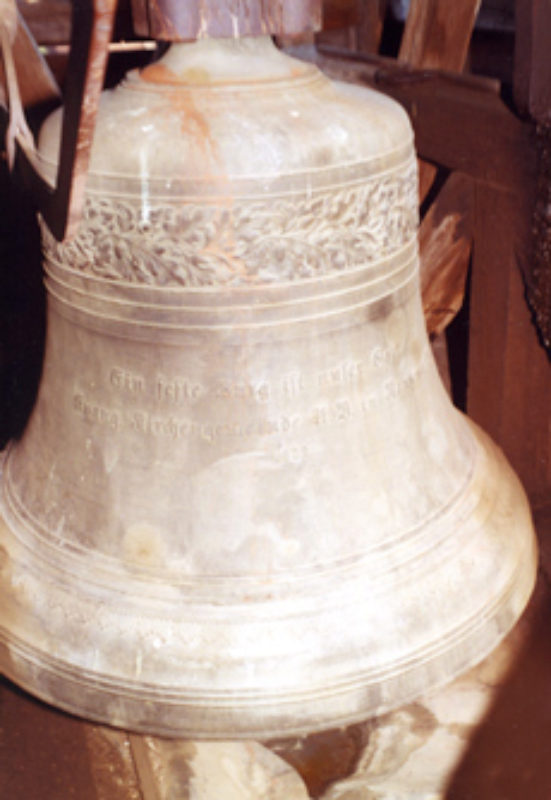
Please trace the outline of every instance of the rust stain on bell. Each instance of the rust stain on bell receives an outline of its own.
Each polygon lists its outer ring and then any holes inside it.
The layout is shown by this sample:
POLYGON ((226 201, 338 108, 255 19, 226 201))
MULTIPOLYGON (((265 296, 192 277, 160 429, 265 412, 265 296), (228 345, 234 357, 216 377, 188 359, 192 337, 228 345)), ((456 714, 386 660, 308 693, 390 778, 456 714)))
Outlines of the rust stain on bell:
MULTIPOLYGON (((119 88, 104 95, 94 144, 83 223, 76 239, 59 245, 44 227, 45 277, 49 301, 48 341, 39 397, 26 432, 6 455, 3 471, 1 545, 5 550, 1 599, 2 669, 14 680, 50 702, 89 718, 160 735, 217 738, 282 736, 349 723, 400 705, 481 660, 515 623, 530 594, 535 574, 535 543, 525 496, 499 450, 451 405, 438 377, 426 336, 418 286, 416 161, 408 118, 397 104, 374 92, 327 81, 314 67, 293 61, 262 38, 174 45, 155 68, 128 75, 119 88)), ((54 175, 62 115, 54 113, 41 131, 41 168, 46 177, 54 175)))

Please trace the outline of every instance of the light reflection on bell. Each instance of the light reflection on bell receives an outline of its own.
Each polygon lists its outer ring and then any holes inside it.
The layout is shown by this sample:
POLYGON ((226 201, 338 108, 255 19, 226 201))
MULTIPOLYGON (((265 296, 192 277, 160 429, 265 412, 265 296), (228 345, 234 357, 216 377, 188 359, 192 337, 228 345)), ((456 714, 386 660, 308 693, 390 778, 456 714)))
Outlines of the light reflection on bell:
MULTIPOLYGON (((163 735, 260 738, 327 727, 379 714, 458 674, 493 648, 519 617, 534 583, 535 545, 524 493, 495 445, 452 407, 440 383, 426 337, 418 288, 416 167, 410 125, 399 106, 376 93, 329 82, 313 67, 291 60, 264 38, 174 45, 161 62, 128 76, 117 90, 105 93, 96 133, 84 219, 77 238, 61 245, 43 230, 49 315, 44 371, 38 399, 25 435, 8 453, 3 472, 2 668, 12 679, 48 701, 92 719, 163 735)), ((41 133, 41 169, 54 175, 61 114, 55 113, 41 133)))

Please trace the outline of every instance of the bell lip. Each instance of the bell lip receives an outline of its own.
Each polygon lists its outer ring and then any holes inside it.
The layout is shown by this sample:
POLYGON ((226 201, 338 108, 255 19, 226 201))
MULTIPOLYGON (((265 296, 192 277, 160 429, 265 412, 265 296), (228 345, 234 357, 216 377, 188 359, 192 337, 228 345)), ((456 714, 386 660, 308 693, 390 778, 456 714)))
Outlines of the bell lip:
MULTIPOLYGON (((265 739, 302 734, 353 723, 390 711, 450 681, 485 658, 500 642, 516 623, 528 601, 535 583, 537 568, 537 547, 525 496, 502 453, 470 422, 481 449, 503 470, 502 478, 514 492, 516 537, 508 537, 508 527, 500 522, 499 538, 517 539, 511 550, 519 555, 488 603, 455 621, 453 628, 404 655, 389 659, 381 666, 361 666, 352 674, 346 673, 324 683, 300 682, 294 688, 284 687, 276 691, 264 688, 219 690, 189 689, 106 675, 56 657, 15 636, 5 627, 0 627, 0 669, 6 676, 42 699, 72 713, 107 724, 139 732, 172 737, 186 736, 201 739, 265 739), (522 554, 519 545, 521 536, 525 539, 522 554)), ((498 503, 489 506, 499 517, 501 494, 495 493, 498 503)))
POLYGON ((426 683, 427 674, 436 670, 437 664, 428 659, 411 660, 408 672, 401 669, 386 679, 385 684, 370 683, 357 676, 356 685, 345 684, 341 690, 331 687, 326 693, 297 691, 293 697, 288 691, 269 697, 261 695, 226 697, 225 702, 219 697, 198 698, 175 693, 168 699, 169 692, 162 688, 144 688, 143 684, 115 681, 91 672, 83 680, 84 671, 79 668, 70 668, 65 663, 17 642, 0 628, 0 672, 30 694, 70 714, 105 725, 137 733, 173 738, 191 738, 203 740, 266 740, 294 736, 301 736, 358 723, 407 705, 429 691, 435 691, 483 661, 503 640, 519 620, 531 597, 537 577, 537 561, 533 558, 531 570, 524 569, 524 579, 495 603, 495 613, 482 620, 470 633, 470 646, 477 637, 485 640, 484 631, 498 628, 500 634, 484 647, 478 647, 475 656, 464 658, 466 650, 462 637, 442 657, 449 669, 445 675, 426 683), (382 687, 387 693, 395 690, 405 678, 410 682, 413 674, 421 685, 398 694, 394 700, 343 712, 327 711, 327 702, 333 700, 337 706, 361 703, 370 688, 378 693, 382 687), (125 713, 119 716, 110 711, 97 711, 98 699, 112 708, 122 697, 125 703, 125 713), (159 707, 172 722, 161 724, 144 715, 144 709, 150 710, 153 717, 159 716, 159 707), (58 691, 47 691, 32 680, 38 668, 42 674, 42 684, 57 686, 58 691), (10 669, 14 654, 18 657, 18 667, 10 669), (72 694, 80 699, 80 703, 65 699, 72 694), (91 704, 82 704, 82 698, 90 696, 91 704), (309 716, 304 712, 309 703, 313 706, 309 716), (454 666, 450 667, 451 657, 455 657, 454 666))

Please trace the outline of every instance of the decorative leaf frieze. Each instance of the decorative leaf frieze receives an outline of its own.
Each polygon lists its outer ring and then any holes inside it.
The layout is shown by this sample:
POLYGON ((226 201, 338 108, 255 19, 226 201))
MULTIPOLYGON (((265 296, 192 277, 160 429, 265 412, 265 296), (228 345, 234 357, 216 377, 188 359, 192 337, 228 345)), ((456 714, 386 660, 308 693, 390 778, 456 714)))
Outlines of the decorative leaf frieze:
POLYGON ((366 181, 308 193, 249 199, 228 198, 224 203, 192 202, 143 205, 139 200, 91 196, 86 201, 82 223, 75 239, 59 244, 43 225, 45 256, 68 269, 100 278, 143 285, 193 287, 265 284, 319 277, 368 264, 391 255, 415 236, 418 222, 416 175, 416 164, 412 160, 408 168, 374 177, 366 181))

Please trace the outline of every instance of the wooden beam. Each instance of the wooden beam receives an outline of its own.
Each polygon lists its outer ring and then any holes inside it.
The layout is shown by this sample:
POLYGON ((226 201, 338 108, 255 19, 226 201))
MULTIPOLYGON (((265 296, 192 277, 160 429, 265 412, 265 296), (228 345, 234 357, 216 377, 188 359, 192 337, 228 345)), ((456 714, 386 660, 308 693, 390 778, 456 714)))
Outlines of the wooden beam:
POLYGON ((421 289, 425 319, 429 333, 437 335, 443 332, 462 306, 471 253, 474 221, 474 181, 458 173, 454 173, 449 177, 421 223, 419 234, 421 265, 421 289))
MULTIPOLYGON (((13 57, 17 74, 18 85, 22 104, 26 107, 35 105, 43 102, 60 99, 60 91, 49 67, 40 52, 24 20, 18 11, 18 22, 16 34, 13 44, 13 57)), ((3 60, 0 56, 0 104, 7 108, 8 102, 4 88, 5 80, 3 60)))
MULTIPOLYGON (((0 683, 0 797, 7 799, 42 798, 78 798, 82 800, 99 800, 93 781, 85 738, 86 723, 54 710, 23 693, 3 679, 0 683)), ((119 800, 119 795, 113 794, 113 800, 119 800)))
POLYGON ((129 738, 139 780, 142 800, 165 800, 181 798, 196 798, 200 800, 223 800, 228 797, 255 800, 307 800, 310 796, 302 779, 297 771, 267 747, 255 741, 205 741, 178 739, 165 739, 131 734, 129 738))
POLYGON ((23 142, 17 139, 19 145, 15 164, 18 177, 32 195, 44 220, 56 238, 60 240, 76 232, 84 202, 85 186, 96 116, 103 83, 117 0, 87 0, 73 5, 73 18, 71 48, 68 69, 69 79, 65 85, 64 100, 65 112, 63 116, 58 172, 54 189, 39 173, 34 162, 34 155, 23 142))
MULTIPOLYGON (((464 66, 476 18, 481 0, 464 0, 460 3, 443 3, 439 0, 411 0, 410 6, 398 55, 398 59, 417 69, 440 69, 452 71, 461 71, 464 66)), ((419 191, 420 201, 424 202, 437 176, 437 167, 424 161, 419 162, 419 191)))
POLYGON ((79 724, 83 728, 93 784, 97 794, 97 800, 150 800, 144 791, 137 772, 130 743, 131 734, 109 727, 83 721, 79 724))
POLYGON ((18 0, 18 7, 26 22, 35 40, 41 44, 68 43, 71 37, 71 0, 18 0))
POLYGON ((515 100, 521 112, 530 116, 536 124, 536 150, 538 157, 536 192, 532 224, 533 240, 533 249, 523 266, 527 287, 527 297, 537 320, 542 339, 551 355, 551 218, 549 211, 551 198, 551 0, 517 0, 516 6, 517 18, 517 31, 515 43, 515 78, 514 82, 515 100))
POLYGON ((520 112, 529 115, 538 121, 547 122, 551 121, 551 0, 516 0, 516 24, 514 86, 515 101, 520 112))
POLYGON ((480 4, 480 0, 464 0, 452 3, 439 0, 412 0, 406 23, 398 57, 412 66, 437 69, 442 68, 452 71, 461 71, 464 66, 472 32, 480 4))
POLYGON ((540 345, 524 296, 524 289, 518 257, 530 252, 531 227, 530 223, 531 189, 514 195, 479 184, 476 189, 476 226, 471 289, 469 357, 467 408, 469 415, 490 433, 503 449, 523 482, 533 503, 537 505, 549 502, 551 483, 551 371, 544 349, 540 345))
POLYGON ((377 53, 380 45, 386 11, 387 0, 364 0, 360 4, 358 25, 357 26, 357 50, 360 52, 377 53))
POLYGON ((335 29, 348 27, 357 24, 359 16, 359 5, 358 0, 323 0, 322 5, 322 22, 323 30, 335 29))

